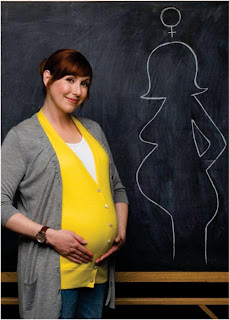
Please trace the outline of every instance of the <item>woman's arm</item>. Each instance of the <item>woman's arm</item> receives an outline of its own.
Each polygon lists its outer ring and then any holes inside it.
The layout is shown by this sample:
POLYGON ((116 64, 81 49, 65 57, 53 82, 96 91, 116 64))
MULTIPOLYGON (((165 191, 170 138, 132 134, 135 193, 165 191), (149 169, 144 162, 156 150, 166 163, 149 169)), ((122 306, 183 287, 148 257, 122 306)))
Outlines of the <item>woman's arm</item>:
POLYGON ((34 239, 39 231, 40 231, 42 227, 43 226, 39 224, 32 221, 22 214, 18 212, 9 218, 5 224, 5 227, 10 230, 18 233, 22 235, 27 236, 34 239))
MULTIPOLYGON (((22 180, 26 172, 26 162, 23 151, 20 145, 20 141, 14 129, 10 130, 5 139, 2 146, 2 169, 1 181, 2 186, 1 201, 2 225, 13 231, 28 237, 35 239, 37 233, 41 230, 42 226, 28 218, 19 212, 17 208, 13 206, 13 202, 16 191, 22 180)), ((87 242, 72 231, 48 229, 46 233, 47 243, 53 247, 57 252, 72 261, 79 263, 91 261, 93 254, 83 247, 87 242)))
POLYGON ((126 238, 126 232, 128 217, 128 205, 125 203, 116 203, 115 205, 118 221, 118 234, 123 242, 124 245, 126 238))
MULTIPOLYGON (((93 254, 83 246, 87 243, 83 238, 71 231, 67 230, 56 230, 49 228, 46 232, 46 241, 47 245, 51 245, 59 254, 67 258, 71 261, 78 263, 86 263, 92 260, 93 254)), ((26 217, 22 214, 18 212, 9 218, 5 224, 5 227, 12 231, 16 232, 22 235, 27 236, 35 240, 37 234, 43 226, 33 221, 26 217)))
POLYGON ((109 257, 111 255, 115 253, 124 245, 126 238, 126 232, 128 217, 128 205, 125 203, 117 203, 115 204, 118 221, 118 230, 117 235, 115 239, 112 247, 102 256, 98 259, 96 261, 97 264, 101 262, 105 259, 109 257))
POLYGON ((20 141, 13 127, 8 133, 2 145, 1 154, 1 222, 3 227, 11 216, 18 213, 18 209, 13 206, 13 202, 15 195, 17 189, 23 179, 26 172, 26 165, 20 145, 20 141))

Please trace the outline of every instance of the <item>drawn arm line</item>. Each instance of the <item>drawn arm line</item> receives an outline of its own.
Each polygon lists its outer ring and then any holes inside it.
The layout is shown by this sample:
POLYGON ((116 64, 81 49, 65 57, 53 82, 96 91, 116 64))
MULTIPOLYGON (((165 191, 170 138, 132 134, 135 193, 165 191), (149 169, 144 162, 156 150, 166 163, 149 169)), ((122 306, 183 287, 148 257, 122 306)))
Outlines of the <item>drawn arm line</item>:
POLYGON ((226 140, 221 132, 214 122, 209 115, 199 100, 196 96, 197 95, 193 95, 198 104, 199 104, 206 115, 210 121, 216 129, 220 135, 224 143, 224 146, 221 151, 211 164, 210 164, 206 170, 209 170, 211 167, 218 159, 222 154, 224 151, 227 145, 227 144, 226 140))
MULTIPOLYGON (((205 260, 206 264, 208 263, 207 250, 208 229, 209 226, 213 220, 214 220, 218 213, 219 205, 219 196, 218 192, 208 171, 211 167, 218 159, 221 156, 225 149, 227 145, 227 144, 226 140, 221 132, 209 115, 201 103, 196 96, 197 95, 193 95, 197 102, 200 106, 210 121, 217 130, 221 137, 224 143, 224 146, 212 163, 208 166, 206 170, 205 170, 209 180, 214 190, 216 197, 217 203, 215 212, 211 219, 209 220, 205 227, 205 260)), ((193 133, 193 137, 195 145, 197 146, 197 144, 193 133)), ((203 136, 210 142, 206 137, 205 135, 203 136)), ((198 155, 200 156, 200 155, 197 148, 198 155)), ((210 145, 209 146, 208 148, 204 153, 209 149, 210 145)), ((193 120, 192 120, 193 122, 195 121, 193 120)), ((202 153, 201 157, 203 155, 202 153)), ((201 131, 200 132, 203 134, 201 131)))
POLYGON ((209 149, 211 145, 211 144, 210 140, 206 137, 197 125, 195 121, 192 118, 191 120, 192 128, 192 132, 194 141, 199 158, 200 157, 202 157, 209 149), (205 139, 208 142, 208 146, 205 151, 202 154, 198 151, 200 151, 197 143, 194 130, 194 125, 196 128, 205 139))

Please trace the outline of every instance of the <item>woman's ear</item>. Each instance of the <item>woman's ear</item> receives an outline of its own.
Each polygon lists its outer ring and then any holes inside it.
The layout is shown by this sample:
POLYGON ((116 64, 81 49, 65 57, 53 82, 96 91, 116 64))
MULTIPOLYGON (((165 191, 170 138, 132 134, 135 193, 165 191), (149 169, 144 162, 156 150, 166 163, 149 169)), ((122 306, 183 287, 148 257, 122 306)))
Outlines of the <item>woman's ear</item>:
POLYGON ((45 87, 47 87, 49 81, 51 77, 51 74, 49 70, 45 70, 43 73, 43 82, 45 87))

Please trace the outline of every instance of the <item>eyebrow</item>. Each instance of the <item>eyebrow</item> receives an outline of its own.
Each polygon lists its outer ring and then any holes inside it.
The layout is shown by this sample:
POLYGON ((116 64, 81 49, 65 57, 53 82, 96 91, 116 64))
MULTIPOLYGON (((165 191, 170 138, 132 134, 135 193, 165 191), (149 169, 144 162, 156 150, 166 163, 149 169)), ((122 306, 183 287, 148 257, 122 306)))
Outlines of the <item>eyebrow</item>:
POLYGON ((90 83, 91 79, 90 77, 88 78, 85 77, 87 77, 88 76, 83 77, 85 76, 70 75, 66 75, 66 77, 70 77, 71 76, 75 78, 80 77, 81 78, 85 78, 87 79, 82 80, 85 81, 89 81, 90 83))
POLYGON ((91 80, 92 79, 88 78, 81 81, 85 82, 83 81, 91 82, 91 80))

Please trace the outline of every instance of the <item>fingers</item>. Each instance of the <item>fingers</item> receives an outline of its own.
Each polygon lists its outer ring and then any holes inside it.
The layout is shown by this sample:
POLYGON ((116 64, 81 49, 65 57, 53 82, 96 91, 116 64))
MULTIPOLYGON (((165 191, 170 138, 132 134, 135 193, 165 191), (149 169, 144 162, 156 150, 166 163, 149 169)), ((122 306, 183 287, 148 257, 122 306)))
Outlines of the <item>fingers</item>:
MULTIPOLYGON (((92 261, 93 259, 90 255, 90 257, 87 255, 81 252, 78 248, 74 247, 73 248, 69 248, 65 253, 62 253, 63 256, 72 261, 78 263, 88 263, 92 261)), ((61 255, 61 252, 60 253, 61 255)))
POLYGON ((111 255, 115 253, 115 252, 120 248, 116 246, 112 246, 107 252, 98 259, 97 259, 95 263, 97 264, 101 262, 105 259, 109 257, 111 255))
POLYGON ((78 244, 77 248, 83 255, 83 257, 88 258, 89 256, 90 260, 93 256, 93 253, 87 249, 82 246, 88 243, 87 242, 87 241, 78 235, 74 233, 73 234, 74 238, 77 240, 77 244, 78 244))
POLYGON ((75 233, 73 231, 73 235, 78 242, 85 245, 86 243, 87 245, 87 241, 75 233))
POLYGON ((71 255, 65 257, 67 258, 67 259, 73 262, 78 264, 82 264, 83 262, 79 259, 73 255, 69 256, 71 255))
POLYGON ((118 234, 114 241, 114 243, 112 247, 103 255, 99 258, 97 259, 95 263, 97 264, 102 262, 103 260, 108 258, 108 257, 116 252, 124 245, 124 241, 120 235, 118 234))
POLYGON ((69 260, 70 258, 75 260, 76 262, 81 264, 84 263, 88 263, 92 260, 89 260, 83 257, 78 254, 74 253, 71 253, 69 256, 69 260))
POLYGON ((80 245, 78 244, 71 253, 75 254, 84 262, 88 262, 92 261, 93 257, 93 253, 90 252, 86 249, 80 245))
POLYGON ((87 263, 92 261, 93 257, 93 253, 88 250, 83 246, 87 243, 84 239, 73 232, 69 230, 61 229, 63 230, 58 230, 55 234, 55 238, 53 242, 53 246, 56 251, 63 256, 74 262, 79 263, 87 263))
POLYGON ((82 257, 89 260, 90 261, 91 261, 93 257, 93 253, 88 250, 78 243, 76 245, 75 252, 81 256, 82 257))
POLYGON ((119 249, 125 244, 125 239, 123 239, 119 234, 115 239, 114 241, 116 245, 117 245, 119 249))
POLYGON ((125 242, 125 236, 120 236, 122 235, 118 234, 115 239, 114 242, 118 244, 120 243, 122 246, 125 242))
POLYGON ((117 236, 114 241, 117 243, 119 243, 121 239, 120 235, 117 235, 117 236))

